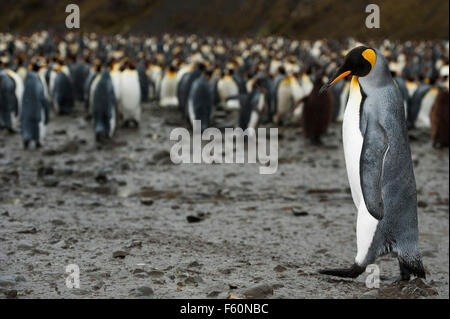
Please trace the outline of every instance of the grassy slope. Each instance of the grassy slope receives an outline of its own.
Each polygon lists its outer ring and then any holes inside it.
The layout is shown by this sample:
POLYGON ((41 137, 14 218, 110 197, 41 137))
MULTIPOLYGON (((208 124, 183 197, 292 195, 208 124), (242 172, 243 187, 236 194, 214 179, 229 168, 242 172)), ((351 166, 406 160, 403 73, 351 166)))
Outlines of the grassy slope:
MULTIPOLYGON (((191 0, 133 0, 127 1, 113 0, 75 1, 80 5, 82 30, 111 33, 133 31, 158 32, 166 31, 177 32, 206 32, 232 36, 280 34, 293 37, 306 38, 328 37, 337 38, 351 35, 360 38, 388 37, 402 39, 429 39, 449 37, 449 0, 347 0, 343 1, 329 0, 191 0), (381 29, 366 29, 364 23, 366 15, 365 6, 369 3, 377 3, 381 9, 381 29)), ((31 31, 42 28, 50 28, 64 31, 65 5, 73 1, 34 0, 3 0, 0 11, 0 30, 31 31)))

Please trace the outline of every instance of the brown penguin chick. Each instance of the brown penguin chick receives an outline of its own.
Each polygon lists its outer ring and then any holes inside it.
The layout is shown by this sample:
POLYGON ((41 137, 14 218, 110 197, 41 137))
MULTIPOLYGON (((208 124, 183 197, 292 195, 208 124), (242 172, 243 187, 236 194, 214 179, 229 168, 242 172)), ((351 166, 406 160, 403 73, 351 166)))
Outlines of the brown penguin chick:
POLYGON ((440 86, 438 94, 430 112, 431 132, 433 147, 437 148, 448 147, 449 145, 449 89, 440 86))
POLYGON ((313 144, 322 145, 321 136, 326 133, 329 125, 331 123, 333 110, 333 97, 330 91, 325 92, 319 95, 319 91, 323 84, 322 75, 318 73, 314 82, 314 86, 311 94, 307 97, 305 99, 304 107, 301 122, 305 135, 313 144))

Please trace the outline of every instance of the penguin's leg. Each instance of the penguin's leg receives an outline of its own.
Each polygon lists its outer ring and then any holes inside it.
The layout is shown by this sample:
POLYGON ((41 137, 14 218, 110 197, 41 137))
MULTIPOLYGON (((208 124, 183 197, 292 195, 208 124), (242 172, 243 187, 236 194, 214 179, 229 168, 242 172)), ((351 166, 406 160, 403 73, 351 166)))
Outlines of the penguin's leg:
POLYGON ((357 253, 354 264, 350 268, 336 269, 330 269, 320 270, 319 273, 327 275, 330 275, 347 278, 356 278, 365 271, 366 267, 374 262, 376 258, 375 251, 372 246, 372 242, 377 227, 378 221, 370 215, 363 200, 359 204, 357 223, 357 253))
POLYGON ((400 258, 397 260, 399 261, 400 273, 401 277, 401 281, 409 281, 411 275, 409 270, 400 258))
POLYGON ((400 268, 401 280, 405 281, 409 280, 411 275, 414 275, 425 280, 426 276, 425 272, 420 254, 417 252, 412 254, 399 252, 398 255, 398 259, 400 268))
POLYGON ((359 265, 355 263, 349 268, 345 268, 327 269, 319 270, 320 275, 321 274, 340 277, 347 278, 356 278, 365 271, 366 267, 364 266, 359 265))

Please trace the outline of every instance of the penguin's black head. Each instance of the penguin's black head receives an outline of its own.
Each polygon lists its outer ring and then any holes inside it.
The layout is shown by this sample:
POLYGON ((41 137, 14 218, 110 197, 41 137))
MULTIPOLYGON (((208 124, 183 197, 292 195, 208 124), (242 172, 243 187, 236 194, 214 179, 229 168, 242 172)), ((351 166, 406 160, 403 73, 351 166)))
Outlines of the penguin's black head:
POLYGON ((372 70, 375 65, 376 61, 376 53, 374 49, 364 46, 360 46, 353 49, 345 56, 343 65, 339 68, 334 76, 329 79, 331 80, 320 89, 319 94, 321 94, 335 83, 349 75, 363 77, 369 74, 372 70))

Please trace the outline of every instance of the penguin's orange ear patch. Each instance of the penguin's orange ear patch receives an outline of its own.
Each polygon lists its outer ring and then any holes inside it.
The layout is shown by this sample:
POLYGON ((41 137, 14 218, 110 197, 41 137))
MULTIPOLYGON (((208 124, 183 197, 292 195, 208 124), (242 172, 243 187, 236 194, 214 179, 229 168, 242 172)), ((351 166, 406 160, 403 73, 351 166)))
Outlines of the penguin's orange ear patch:
POLYGON ((371 68, 372 70, 376 62, 376 58, 377 59, 375 51, 372 49, 366 49, 366 50, 362 52, 362 56, 371 64, 371 68))

